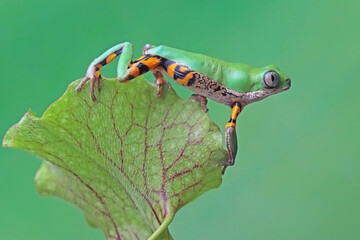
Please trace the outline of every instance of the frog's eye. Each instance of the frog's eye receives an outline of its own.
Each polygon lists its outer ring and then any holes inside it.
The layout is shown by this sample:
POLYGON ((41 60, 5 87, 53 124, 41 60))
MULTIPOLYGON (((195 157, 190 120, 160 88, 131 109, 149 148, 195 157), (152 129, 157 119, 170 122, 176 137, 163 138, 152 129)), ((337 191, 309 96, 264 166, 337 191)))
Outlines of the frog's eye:
POLYGON ((265 73, 263 78, 262 85, 265 88, 272 88, 276 87, 279 83, 279 76, 277 72, 273 71, 269 71, 265 73))

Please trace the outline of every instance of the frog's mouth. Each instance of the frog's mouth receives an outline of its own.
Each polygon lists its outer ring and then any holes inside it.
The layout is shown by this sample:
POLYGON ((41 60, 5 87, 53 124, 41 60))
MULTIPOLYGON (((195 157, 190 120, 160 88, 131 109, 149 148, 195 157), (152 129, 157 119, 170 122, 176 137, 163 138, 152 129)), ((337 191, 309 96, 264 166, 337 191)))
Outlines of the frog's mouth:
POLYGON ((272 95, 288 90, 291 86, 291 80, 289 79, 284 80, 286 81, 288 85, 286 87, 280 88, 275 88, 263 90, 253 91, 255 92, 249 92, 241 94, 238 98, 242 104, 244 106, 249 104, 255 102, 259 101, 271 95, 272 95))

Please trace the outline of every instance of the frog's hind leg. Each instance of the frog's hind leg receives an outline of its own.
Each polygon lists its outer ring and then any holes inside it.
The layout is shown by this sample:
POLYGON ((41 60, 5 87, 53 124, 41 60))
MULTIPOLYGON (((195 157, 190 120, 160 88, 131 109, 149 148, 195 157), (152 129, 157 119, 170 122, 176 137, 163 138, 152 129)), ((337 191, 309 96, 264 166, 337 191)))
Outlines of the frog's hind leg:
MULTIPOLYGON (((157 89, 156 96, 160 96, 164 84, 168 84, 170 85, 165 79, 161 71, 162 71, 162 64, 164 60, 165 59, 160 56, 151 54, 146 54, 131 63, 130 64, 128 69, 124 72, 119 74, 118 77, 118 81, 124 83, 125 83, 137 77, 150 71, 153 73, 154 77, 154 81, 157 85, 157 89)), ((145 50, 143 51, 146 51, 146 44, 144 48, 145 50)))
POLYGON ((117 45, 109 49, 97 58, 90 64, 88 68, 85 76, 77 87, 75 91, 80 92, 85 83, 90 80, 90 85, 91 97, 94 102, 96 100, 95 93, 95 82, 98 81, 98 89, 100 92, 101 82, 101 77, 100 68, 106 65, 116 58, 116 57, 120 55, 120 57, 117 69, 118 73, 126 71, 130 62, 132 62, 133 54, 133 46, 130 42, 126 42, 117 45))
POLYGON ((118 81, 124 83, 129 81, 135 78, 148 72, 149 71, 156 71, 159 66, 161 63, 161 57, 156 55, 148 54, 145 55, 139 58, 130 64, 128 69, 124 72, 122 72, 118 73, 118 81))
POLYGON ((228 157, 228 161, 226 162, 218 163, 217 166, 223 166, 222 175, 225 171, 228 166, 230 166, 234 165, 235 159, 237 152, 237 145, 236 124, 236 120, 241 111, 241 104, 239 103, 234 103, 233 107, 232 108, 232 113, 229 122, 226 124, 225 129, 225 142, 227 147, 228 157))

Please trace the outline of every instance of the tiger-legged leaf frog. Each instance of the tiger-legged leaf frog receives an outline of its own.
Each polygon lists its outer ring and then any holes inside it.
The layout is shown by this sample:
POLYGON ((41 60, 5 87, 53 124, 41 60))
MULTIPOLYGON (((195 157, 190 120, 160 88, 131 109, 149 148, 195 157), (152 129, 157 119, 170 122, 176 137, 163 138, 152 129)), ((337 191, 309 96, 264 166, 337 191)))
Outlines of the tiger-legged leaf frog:
POLYGON ((117 70, 117 77, 118 81, 124 83, 133 79, 149 71, 153 73, 154 77, 154 81, 157 85, 156 95, 160 97, 162 88, 166 82, 164 74, 179 84, 196 93, 190 97, 200 102, 205 112, 209 111, 206 106, 208 98, 232 108, 232 111, 229 122, 225 125, 225 140, 228 156, 228 161, 216 165, 223 166, 222 173, 223 175, 226 168, 234 164, 237 151, 236 121, 239 114, 246 105, 263 99, 269 96, 289 89, 291 85, 290 78, 284 74, 275 65, 270 65, 260 68, 256 68, 240 63, 230 63, 214 58, 200 54, 188 52, 165 46, 153 46, 147 43, 143 49, 143 55, 139 58, 133 61, 133 44, 126 42, 117 45, 111 48, 93 61, 88 68, 85 76, 76 89, 79 92, 86 82, 90 80, 90 88, 92 101, 96 101, 95 92, 95 83, 98 82, 98 88, 100 91, 100 82, 101 78, 100 69, 120 55, 117 70))

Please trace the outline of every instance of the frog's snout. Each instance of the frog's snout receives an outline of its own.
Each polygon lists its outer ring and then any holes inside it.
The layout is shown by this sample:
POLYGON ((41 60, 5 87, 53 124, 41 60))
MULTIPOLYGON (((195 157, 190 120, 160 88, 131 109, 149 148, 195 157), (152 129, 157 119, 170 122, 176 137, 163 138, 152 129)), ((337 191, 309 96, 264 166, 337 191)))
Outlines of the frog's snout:
POLYGON ((288 78, 285 80, 288 85, 287 89, 289 89, 291 86, 291 82, 290 78, 288 78))

